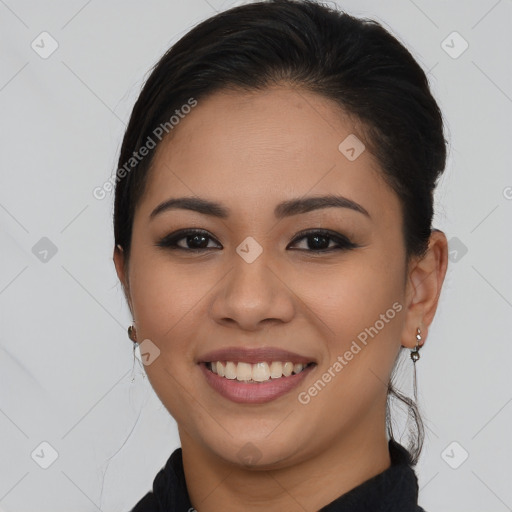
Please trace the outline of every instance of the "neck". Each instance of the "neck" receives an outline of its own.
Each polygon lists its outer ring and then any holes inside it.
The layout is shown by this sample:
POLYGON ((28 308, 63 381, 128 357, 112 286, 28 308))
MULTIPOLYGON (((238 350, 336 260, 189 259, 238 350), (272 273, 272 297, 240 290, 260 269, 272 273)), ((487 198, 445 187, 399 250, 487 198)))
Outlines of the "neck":
POLYGON ((180 430, 185 478, 192 505, 200 512, 212 512, 220 510, 224 512, 283 510, 294 512, 316 511, 360 484, 390 467, 391 463, 385 430, 380 428, 382 424, 373 418, 373 422, 363 429, 361 425, 348 435, 344 433, 340 438, 330 442, 328 447, 319 450, 314 457, 308 457, 290 466, 266 470, 249 470, 225 460, 196 442, 186 433, 180 430))

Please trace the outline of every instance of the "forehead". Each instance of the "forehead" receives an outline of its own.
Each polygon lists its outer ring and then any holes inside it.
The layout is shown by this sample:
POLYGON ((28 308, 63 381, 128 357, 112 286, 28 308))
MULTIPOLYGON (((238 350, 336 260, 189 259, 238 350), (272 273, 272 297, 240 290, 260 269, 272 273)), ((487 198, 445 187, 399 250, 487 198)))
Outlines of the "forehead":
POLYGON ((232 204, 234 209, 242 205, 251 211, 269 202, 275 203, 298 196, 331 193, 339 193, 365 205, 371 214, 380 215, 379 210, 387 203, 387 209, 397 208, 397 197, 384 181, 378 163, 368 149, 356 146, 363 137, 354 121, 332 100, 311 92, 291 87, 278 86, 255 92, 221 91, 199 101, 196 107, 182 119, 172 132, 172 137, 163 141, 157 148, 143 201, 145 210, 170 196, 197 195, 232 204), (357 158, 347 158, 346 145, 355 147, 357 158))

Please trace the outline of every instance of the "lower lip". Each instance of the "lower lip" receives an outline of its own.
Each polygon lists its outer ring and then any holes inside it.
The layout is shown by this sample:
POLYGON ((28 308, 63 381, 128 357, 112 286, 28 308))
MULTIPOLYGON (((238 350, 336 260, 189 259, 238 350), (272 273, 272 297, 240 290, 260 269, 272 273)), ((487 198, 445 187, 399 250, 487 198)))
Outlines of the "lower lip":
POLYGON ((257 404, 269 402, 287 393, 300 384, 300 383, 313 368, 316 365, 310 365, 297 374, 257 383, 244 382, 219 376, 208 369, 204 363, 200 363, 199 365, 210 386, 222 396, 236 403, 246 403, 257 404))

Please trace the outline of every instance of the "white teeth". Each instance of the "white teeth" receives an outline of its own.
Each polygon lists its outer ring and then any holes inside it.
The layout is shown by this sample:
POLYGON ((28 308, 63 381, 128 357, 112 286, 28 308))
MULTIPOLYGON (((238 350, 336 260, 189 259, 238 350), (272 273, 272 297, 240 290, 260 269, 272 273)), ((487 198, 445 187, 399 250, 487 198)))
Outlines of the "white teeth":
POLYGON ((270 379, 270 370, 268 365, 265 361, 252 365, 252 377, 253 381, 262 382, 270 379))
POLYGON ((292 373, 294 365, 290 362, 286 362, 283 366, 283 375, 286 376, 290 376, 292 373))
POLYGON ((225 372, 225 377, 232 380, 237 378, 237 368, 234 362, 228 362, 226 363, 225 372))
POLYGON ((252 379, 252 365, 248 363, 243 362, 239 362, 237 366, 236 377, 238 381, 247 381, 252 379))
POLYGON ((234 362, 230 361, 224 362, 218 361, 210 363, 210 368, 213 373, 231 380, 236 380, 244 382, 262 382, 283 377, 287 377, 293 374, 297 374, 304 370, 307 365, 299 363, 272 361, 270 365, 266 362, 260 362, 253 364, 242 362, 234 362))
POLYGON ((271 378, 279 378, 282 376, 283 372, 283 365, 281 362, 273 361, 270 366, 270 374, 271 378))

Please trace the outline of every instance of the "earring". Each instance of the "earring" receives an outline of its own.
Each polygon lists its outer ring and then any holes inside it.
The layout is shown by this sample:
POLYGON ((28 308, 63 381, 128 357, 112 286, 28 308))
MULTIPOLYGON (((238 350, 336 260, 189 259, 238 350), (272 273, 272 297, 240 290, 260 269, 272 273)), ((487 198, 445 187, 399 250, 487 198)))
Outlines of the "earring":
POLYGON ((136 331, 134 326, 132 325, 131 324, 128 328, 128 337, 135 343, 137 342, 136 335, 136 331))
POLYGON ((419 350, 423 344, 419 342, 421 342, 422 338, 420 328, 417 328, 416 340, 417 340, 415 348, 411 352, 411 358, 413 362, 413 392, 415 401, 417 402, 417 385, 416 366, 416 362, 420 357, 419 350))
POLYGON ((420 349, 422 345, 420 342, 422 340, 420 328, 417 328, 416 341, 417 339, 416 347, 412 350, 410 355, 413 362, 414 364, 420 358, 419 349, 420 349))
MULTIPOLYGON (((127 330, 128 334, 128 336, 133 342, 133 349, 134 359, 135 357, 135 351, 137 347, 136 330, 134 325, 130 325, 127 330)), ((134 376, 133 378, 132 376, 131 383, 133 384, 135 380, 134 376)), ((143 372, 141 377, 145 378, 145 376, 143 372)))

